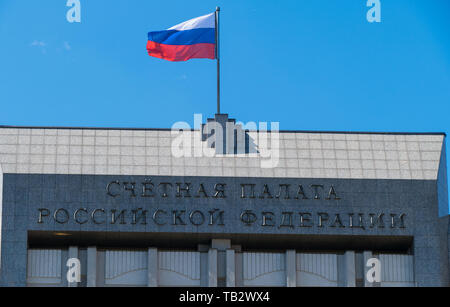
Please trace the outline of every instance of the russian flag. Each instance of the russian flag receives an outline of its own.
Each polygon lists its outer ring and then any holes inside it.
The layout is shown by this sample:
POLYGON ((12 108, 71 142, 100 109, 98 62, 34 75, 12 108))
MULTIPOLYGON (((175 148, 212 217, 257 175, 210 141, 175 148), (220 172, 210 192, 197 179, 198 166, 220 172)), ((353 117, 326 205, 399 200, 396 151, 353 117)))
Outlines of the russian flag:
POLYGON ((172 27, 167 30, 150 32, 148 34, 147 50, 149 55, 155 57, 171 61, 186 61, 193 58, 201 58, 216 59, 215 51, 216 43, 216 27, 215 12, 207 15, 192 19, 172 27))

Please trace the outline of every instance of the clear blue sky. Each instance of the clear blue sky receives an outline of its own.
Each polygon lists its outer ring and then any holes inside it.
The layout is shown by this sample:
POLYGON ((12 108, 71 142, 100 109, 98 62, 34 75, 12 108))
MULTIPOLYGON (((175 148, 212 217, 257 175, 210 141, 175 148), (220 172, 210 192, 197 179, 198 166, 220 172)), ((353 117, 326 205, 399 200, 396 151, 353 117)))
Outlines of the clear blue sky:
POLYGON ((280 121, 280 129, 308 130, 381 131, 406 132, 450 132, 450 0, 381 0, 381 23, 369 23, 366 19, 366 0, 284 0, 280 1, 244 0, 177 0, 167 1, 81 0, 81 23, 68 23, 66 19, 66 0, 0 0, 0 125, 29 125, 168 128, 178 120, 193 122, 193 113, 202 113, 210 118, 216 111, 216 66, 213 60, 196 60, 174 63, 150 57, 146 53, 147 32, 166 29, 185 20, 212 12, 218 4, 221 8, 222 110, 241 121, 280 121))

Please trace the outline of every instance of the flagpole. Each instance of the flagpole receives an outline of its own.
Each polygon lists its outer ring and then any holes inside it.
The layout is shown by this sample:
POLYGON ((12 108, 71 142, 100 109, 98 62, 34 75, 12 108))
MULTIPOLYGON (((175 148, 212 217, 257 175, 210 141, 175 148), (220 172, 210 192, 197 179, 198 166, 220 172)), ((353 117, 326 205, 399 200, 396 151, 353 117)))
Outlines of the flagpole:
POLYGON ((215 24, 216 32, 215 30, 216 42, 216 50, 217 70, 217 114, 220 114, 220 68, 219 39, 219 17, 220 7, 216 7, 215 16, 215 24))

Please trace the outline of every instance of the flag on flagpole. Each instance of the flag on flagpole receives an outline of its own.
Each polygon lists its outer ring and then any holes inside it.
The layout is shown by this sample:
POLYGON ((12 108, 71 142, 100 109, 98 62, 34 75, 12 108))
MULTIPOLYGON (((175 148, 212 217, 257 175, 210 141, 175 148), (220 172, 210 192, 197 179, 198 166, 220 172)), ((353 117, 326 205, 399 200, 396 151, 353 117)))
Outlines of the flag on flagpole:
POLYGON ((147 50, 149 55, 155 57, 171 61, 186 61, 193 58, 201 58, 216 59, 216 26, 215 13, 202 16, 192 19, 174 26, 166 30, 150 32, 148 34, 147 50))

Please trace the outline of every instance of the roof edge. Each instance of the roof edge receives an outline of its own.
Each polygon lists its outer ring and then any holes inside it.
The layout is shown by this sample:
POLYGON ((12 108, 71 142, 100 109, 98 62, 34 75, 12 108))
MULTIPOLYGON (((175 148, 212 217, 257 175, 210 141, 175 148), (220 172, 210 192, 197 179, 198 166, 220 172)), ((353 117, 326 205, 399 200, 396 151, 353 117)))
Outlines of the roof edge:
MULTIPOLYGON (((137 128, 115 127, 81 127, 59 126, 22 126, 4 125, 0 125, 0 129, 49 129, 72 130, 116 130, 139 131, 171 131, 171 128, 137 128)), ((389 135, 440 135, 447 136, 445 132, 381 132, 353 131, 329 131, 307 130, 279 130, 280 133, 299 133, 332 134, 366 134, 389 135)), ((199 131, 199 129, 184 129, 186 130, 195 131, 199 131)), ((254 131, 258 132, 260 130, 245 130, 248 131, 254 131)), ((271 131, 269 128, 267 131, 271 131)))

